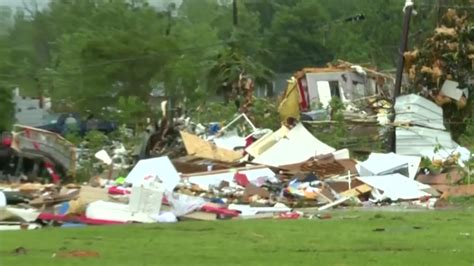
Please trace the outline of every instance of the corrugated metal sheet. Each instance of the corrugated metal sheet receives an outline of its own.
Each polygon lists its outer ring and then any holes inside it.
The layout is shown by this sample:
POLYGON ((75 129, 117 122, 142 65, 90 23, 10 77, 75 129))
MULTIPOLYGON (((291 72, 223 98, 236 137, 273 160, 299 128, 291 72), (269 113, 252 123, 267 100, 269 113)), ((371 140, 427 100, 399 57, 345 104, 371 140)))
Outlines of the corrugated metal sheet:
POLYGON ((443 113, 442 108, 437 105, 429 100, 422 97, 414 94, 404 95, 397 98, 395 105, 395 110, 396 114, 395 123, 410 124, 437 129, 444 130, 446 129, 443 123, 443 113))
POLYGON ((422 151, 433 150, 439 145, 444 148, 453 149, 458 146, 452 139, 450 133, 445 131, 440 130, 421 127, 414 126, 409 128, 398 127, 396 130, 396 153, 403 155, 411 155, 422 156, 422 151))

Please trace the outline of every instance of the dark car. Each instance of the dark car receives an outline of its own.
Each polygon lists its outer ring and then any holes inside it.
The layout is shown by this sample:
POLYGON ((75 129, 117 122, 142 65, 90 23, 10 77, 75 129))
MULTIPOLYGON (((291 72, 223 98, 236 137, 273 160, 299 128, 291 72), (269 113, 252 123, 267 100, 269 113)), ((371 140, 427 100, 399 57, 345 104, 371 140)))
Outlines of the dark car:
POLYGON ((117 125, 113 122, 99 119, 91 115, 83 121, 78 113, 64 113, 66 114, 61 114, 55 123, 53 123, 41 126, 39 128, 63 135, 63 136, 70 132, 78 132, 80 136, 84 136, 88 131, 96 130, 107 134, 117 130, 117 125))

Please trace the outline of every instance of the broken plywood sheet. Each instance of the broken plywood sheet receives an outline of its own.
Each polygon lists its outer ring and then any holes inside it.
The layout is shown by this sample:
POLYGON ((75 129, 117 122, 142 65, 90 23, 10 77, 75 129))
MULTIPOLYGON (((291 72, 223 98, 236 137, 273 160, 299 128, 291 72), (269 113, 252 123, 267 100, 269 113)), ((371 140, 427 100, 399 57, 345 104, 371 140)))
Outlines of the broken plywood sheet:
POLYGON ((212 143, 205 140, 193 134, 188 133, 183 131, 179 131, 183 140, 188 155, 192 155, 203 158, 225 162, 235 162, 239 160, 243 157, 242 153, 237 151, 229 150, 218 147, 212 143))
POLYGON ((372 189, 373 188, 366 184, 364 184, 348 190, 341 193, 340 192, 340 196, 347 197, 357 197, 364 194, 369 193, 372 189))
POLYGON ((462 178, 461 172, 457 169, 453 169, 447 173, 433 174, 421 174, 417 176, 417 181, 418 181, 425 184, 434 185, 450 185, 458 183, 462 178))
POLYGON ((474 184, 469 184, 471 185, 458 185, 454 186, 444 185, 433 185, 433 189, 434 188, 444 193, 444 195, 451 196, 474 196, 474 184))
POLYGON ((365 184, 360 181, 360 180, 353 178, 352 178, 349 185, 349 180, 335 180, 333 179, 325 180, 326 185, 327 185, 335 192, 339 194, 341 193, 365 184))
POLYGON ((336 150, 335 149, 322 142, 317 139, 309 132, 304 127, 300 122, 292 129, 288 133, 286 137, 282 138, 267 150, 255 158, 253 162, 260 164, 278 167, 278 166, 299 163, 304 161, 314 156, 332 153, 336 150))
POLYGON ((95 201, 100 200, 107 200, 110 198, 109 197, 107 189, 101 188, 96 188, 89 186, 82 186, 80 190, 78 200, 79 200, 85 204, 88 204, 95 201))
POLYGON ((356 164, 354 160, 346 159, 336 160, 334 154, 339 153, 337 151, 332 154, 323 155, 312 158, 304 162, 288 165, 280 166, 280 168, 288 171, 297 172, 311 172, 315 173, 318 177, 322 178, 326 178, 339 175, 347 175, 349 171, 352 175, 353 174, 357 173, 355 166, 356 164))
POLYGON ((356 177, 361 181, 370 186, 378 190, 382 191, 381 198, 388 198, 394 201, 399 200, 407 200, 418 199, 422 197, 432 196, 423 190, 432 188, 429 186, 421 183, 414 180, 408 178, 400 174, 396 173, 396 174, 378 176, 356 177))

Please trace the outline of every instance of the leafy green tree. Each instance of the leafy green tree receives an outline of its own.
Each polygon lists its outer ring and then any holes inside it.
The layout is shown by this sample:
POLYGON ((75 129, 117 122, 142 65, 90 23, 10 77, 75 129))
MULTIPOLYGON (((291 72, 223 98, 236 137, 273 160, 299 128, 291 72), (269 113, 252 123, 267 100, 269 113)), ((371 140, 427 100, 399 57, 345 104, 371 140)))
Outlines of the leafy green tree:
POLYGON ((13 121, 13 105, 11 101, 12 97, 11 92, 12 91, 4 87, 0 87, 0 132, 5 131, 9 129, 13 121))
POLYGON ((333 52, 324 46, 321 30, 325 23, 329 21, 330 17, 324 9, 324 6, 319 1, 297 0, 292 5, 276 4, 276 12, 267 36, 267 46, 272 48, 271 51, 274 56, 271 64, 276 71, 286 72, 290 72, 305 66, 314 65, 322 65, 330 61, 334 58, 333 52))

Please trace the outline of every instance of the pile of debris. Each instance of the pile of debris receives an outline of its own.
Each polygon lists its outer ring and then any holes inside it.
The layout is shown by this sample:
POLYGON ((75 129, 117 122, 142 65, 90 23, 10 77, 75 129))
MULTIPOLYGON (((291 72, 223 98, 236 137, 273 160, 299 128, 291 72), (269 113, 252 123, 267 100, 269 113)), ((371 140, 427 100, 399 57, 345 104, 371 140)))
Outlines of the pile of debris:
MULTIPOLYGON (((214 129, 217 133, 211 138, 204 138, 185 131, 180 132, 189 155, 173 159, 166 156, 140 160, 126 176, 98 178, 88 184, 79 185, 39 184, 30 183, 2 185, 0 195, 0 230, 31 229, 52 225, 66 227, 105 224, 172 222, 192 220, 245 219, 267 218, 286 219, 313 218, 320 212, 333 208, 347 206, 365 208, 399 205, 404 208, 435 208, 441 206, 444 198, 450 193, 463 193, 474 195, 474 185, 456 185, 464 179, 461 173, 454 173, 454 169, 462 169, 471 155, 460 147, 442 162, 444 173, 423 164, 421 156, 376 153, 372 153, 367 160, 361 162, 351 159, 348 149, 337 150, 320 141, 310 134, 302 124, 295 122, 276 131, 255 129, 245 138, 214 129)), ((107 165, 113 164, 113 160, 103 150, 94 155, 107 165)), ((442 154, 436 153, 429 160, 433 167, 442 154)))
POLYGON ((307 121, 311 121, 326 122, 334 119, 330 104, 332 99, 335 97, 339 98, 345 106, 344 117, 346 121, 360 121, 384 124, 388 122, 387 117, 392 106, 388 99, 391 99, 391 92, 393 91, 394 81, 393 77, 370 68, 340 60, 335 64, 330 64, 324 68, 305 68, 295 73, 288 82, 288 86, 283 95, 279 108, 280 115, 283 122, 290 117, 307 121))

